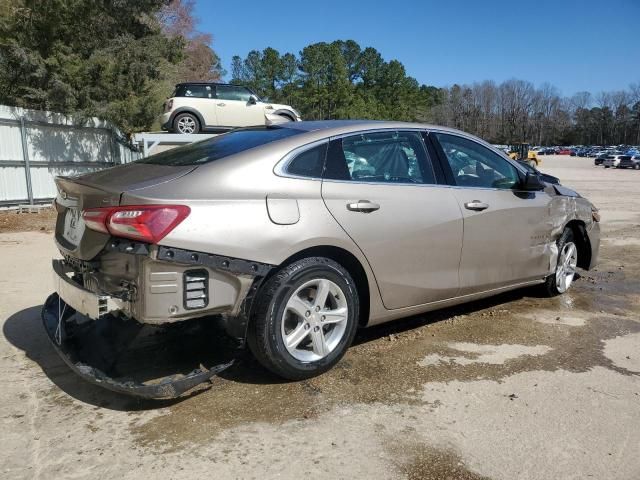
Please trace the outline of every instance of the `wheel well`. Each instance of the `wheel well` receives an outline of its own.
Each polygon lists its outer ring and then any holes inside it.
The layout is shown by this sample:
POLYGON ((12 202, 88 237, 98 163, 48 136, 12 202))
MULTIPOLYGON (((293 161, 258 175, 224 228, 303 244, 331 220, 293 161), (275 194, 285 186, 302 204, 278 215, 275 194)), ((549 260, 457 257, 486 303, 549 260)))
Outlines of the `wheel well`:
MULTIPOLYGON (((351 253, 341 248, 332 246, 314 246, 301 251, 287 258, 280 266, 283 267, 302 258, 318 256, 332 259, 344 267, 349 272, 355 283, 358 294, 360 306, 360 312, 359 325, 364 326, 368 323, 370 308, 370 296, 368 279, 365 271, 359 260, 351 253)), ((274 269, 268 276, 272 275, 279 269, 274 269)))
POLYGON ((571 220, 566 226, 566 228, 570 228, 573 232, 574 240, 576 244, 578 252, 578 257, 577 266, 584 269, 588 269, 591 262, 591 257, 592 255, 590 243, 588 239, 584 222, 577 220, 571 220))
POLYGON ((291 121, 295 121, 295 118, 290 114, 283 112, 279 113, 277 113, 277 115, 288 118, 291 121))

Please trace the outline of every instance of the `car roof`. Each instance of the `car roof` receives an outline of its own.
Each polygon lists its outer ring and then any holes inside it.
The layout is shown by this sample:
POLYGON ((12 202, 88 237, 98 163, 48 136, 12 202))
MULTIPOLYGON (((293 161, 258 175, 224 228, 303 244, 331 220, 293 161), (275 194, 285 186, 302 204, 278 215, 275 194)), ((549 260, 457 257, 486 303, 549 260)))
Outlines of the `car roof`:
POLYGON ((212 82, 198 81, 195 81, 191 82, 182 82, 175 84, 175 87, 186 85, 205 85, 226 86, 230 86, 247 88, 249 88, 244 85, 232 84, 226 83, 212 82))
POLYGON ((394 121, 366 120, 318 120, 314 121, 289 122, 278 125, 279 127, 300 130, 306 132, 322 132, 325 136, 329 136, 345 134, 371 129, 371 130, 386 129, 417 129, 434 130, 453 133, 471 137, 468 133, 446 127, 428 124, 394 121))

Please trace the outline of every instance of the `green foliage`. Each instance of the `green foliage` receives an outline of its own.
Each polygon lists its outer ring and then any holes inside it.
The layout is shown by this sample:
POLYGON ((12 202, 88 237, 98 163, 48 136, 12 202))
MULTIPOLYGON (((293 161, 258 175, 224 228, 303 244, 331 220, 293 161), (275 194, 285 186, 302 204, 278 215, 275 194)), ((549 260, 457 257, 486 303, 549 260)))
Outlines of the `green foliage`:
POLYGON ((329 43, 315 43, 304 48, 297 57, 291 53, 281 54, 270 47, 262 51, 251 51, 244 59, 235 55, 232 60, 232 83, 245 84, 272 101, 291 104, 300 111, 304 119, 337 119, 362 118, 415 121, 424 119, 430 107, 438 100, 438 89, 421 85, 411 77, 407 76, 403 65, 397 60, 386 62, 375 48, 362 48, 353 40, 339 40, 329 43))
POLYGON ((27 0, 8 2, 3 0, 0 7, 0 103, 35 109, 48 110, 84 116, 98 116, 112 121, 126 132, 142 130, 150 126, 160 111, 163 98, 176 67, 184 58, 185 40, 182 36, 166 36, 161 30, 161 24, 154 15, 167 4, 165 0, 107 1, 66 0, 27 0))

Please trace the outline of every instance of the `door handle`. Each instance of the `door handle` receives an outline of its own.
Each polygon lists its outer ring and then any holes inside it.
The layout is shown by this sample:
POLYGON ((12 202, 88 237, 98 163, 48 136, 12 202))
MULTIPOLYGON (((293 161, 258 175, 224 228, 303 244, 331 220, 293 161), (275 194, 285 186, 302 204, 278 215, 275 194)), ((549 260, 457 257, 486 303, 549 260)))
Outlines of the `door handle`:
POLYGON ((365 213, 370 213, 379 209, 381 205, 365 200, 360 200, 353 203, 347 203, 347 209, 350 211, 355 211, 365 213))
POLYGON ((227 104, 224 103, 218 103, 217 106, 223 107, 227 104))
POLYGON ((489 204, 481 202, 478 200, 474 200, 464 204, 465 208, 469 210, 480 211, 487 209, 489 206, 489 204))

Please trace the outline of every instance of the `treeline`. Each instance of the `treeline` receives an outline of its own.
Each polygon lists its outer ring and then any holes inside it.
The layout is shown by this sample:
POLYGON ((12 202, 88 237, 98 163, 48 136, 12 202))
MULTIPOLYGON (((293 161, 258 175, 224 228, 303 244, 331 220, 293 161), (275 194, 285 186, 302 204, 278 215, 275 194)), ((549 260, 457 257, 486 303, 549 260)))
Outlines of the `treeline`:
MULTIPOLYGON (((194 0, 89 1, 83 0, 0 0, 0 104, 105 118, 129 133, 151 129, 161 112, 163 101, 179 81, 219 81, 225 73, 211 45, 212 35, 198 31, 194 12, 194 0)), ((262 96, 296 107, 305 119, 380 119, 429 122, 456 127, 497 143, 524 141, 537 144, 640 144, 640 84, 632 84, 628 90, 592 95, 584 91, 566 99, 551 85, 545 84, 537 88, 525 80, 511 80, 498 84, 490 81, 442 88, 421 84, 408 74, 399 60, 385 60, 374 47, 362 47, 352 40, 310 44, 297 53, 280 53, 272 48, 251 52, 244 58, 233 56, 230 81, 250 86, 262 96)))
POLYGON ((431 110, 431 118, 434 122, 465 130, 496 143, 509 143, 515 141, 525 141, 540 145, 568 145, 572 144, 599 145, 640 144, 640 83, 631 84, 628 90, 609 92, 601 92, 594 96, 588 92, 580 92, 570 97, 562 97, 557 89, 548 83, 536 89, 530 82, 521 80, 511 80, 498 84, 488 81, 471 85, 456 85, 440 90, 439 103, 431 110))
POLYGON ((304 119, 379 119, 429 122, 454 127, 475 134, 495 143, 526 142, 544 145, 581 144, 640 144, 640 84, 634 84, 626 91, 600 93, 594 96, 588 92, 581 92, 569 98, 562 97, 556 88, 547 83, 537 88, 529 81, 512 79, 499 84, 489 81, 468 85, 455 85, 445 89, 421 84, 406 74, 404 66, 397 60, 385 61, 377 50, 370 47, 362 49, 354 40, 312 44, 304 48, 298 56, 291 53, 281 54, 273 48, 251 52, 244 58, 235 55, 232 60, 232 82, 247 85, 272 101, 291 104, 300 111, 304 119))
POLYGON ((83 0, 0 0, 0 104, 88 116, 97 116, 111 121, 128 133, 149 129, 161 111, 163 101, 176 82, 186 80, 219 80, 221 75, 219 59, 211 47, 211 35, 198 31, 193 14, 194 0, 87 1, 83 0))
POLYGON ((271 101, 291 104, 300 111, 304 119, 391 119, 413 121, 425 118, 438 99, 439 91, 436 87, 423 85, 408 75, 402 63, 396 60, 385 61, 375 48, 368 47, 363 49, 353 40, 316 43, 305 47, 297 56, 291 53, 281 54, 271 47, 261 51, 252 51, 244 58, 233 56, 231 69, 232 83, 248 85, 261 95, 268 97, 271 101))

